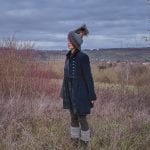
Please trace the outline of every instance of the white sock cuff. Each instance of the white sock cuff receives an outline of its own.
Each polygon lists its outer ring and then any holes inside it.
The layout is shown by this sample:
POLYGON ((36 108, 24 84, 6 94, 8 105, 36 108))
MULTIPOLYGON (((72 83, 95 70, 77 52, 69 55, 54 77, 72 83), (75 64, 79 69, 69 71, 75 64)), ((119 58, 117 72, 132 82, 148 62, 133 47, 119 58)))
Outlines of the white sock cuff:
POLYGON ((80 127, 74 127, 70 126, 71 137, 74 138, 79 138, 80 136, 80 127))
POLYGON ((81 140, 85 141, 89 141, 90 140, 90 136, 91 130, 89 129, 86 131, 81 130, 81 140))

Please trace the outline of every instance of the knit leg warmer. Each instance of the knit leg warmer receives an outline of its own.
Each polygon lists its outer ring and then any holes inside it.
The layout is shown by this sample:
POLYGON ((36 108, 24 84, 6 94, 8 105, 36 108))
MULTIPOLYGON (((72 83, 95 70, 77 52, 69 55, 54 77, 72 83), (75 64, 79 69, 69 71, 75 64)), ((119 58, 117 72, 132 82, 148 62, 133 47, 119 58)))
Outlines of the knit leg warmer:
POLYGON ((90 128, 86 131, 81 130, 81 138, 79 138, 83 141, 88 142, 90 139, 90 128))
POLYGON ((72 138, 80 138, 80 127, 74 127, 70 126, 71 139, 72 138))

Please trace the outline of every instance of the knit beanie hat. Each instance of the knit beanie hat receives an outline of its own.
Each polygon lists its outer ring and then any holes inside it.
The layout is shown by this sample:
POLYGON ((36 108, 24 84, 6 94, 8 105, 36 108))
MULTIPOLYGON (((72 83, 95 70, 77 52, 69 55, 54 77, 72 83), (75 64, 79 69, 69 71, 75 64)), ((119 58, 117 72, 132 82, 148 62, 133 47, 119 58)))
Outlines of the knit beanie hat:
POLYGON ((81 38, 79 34, 75 33, 74 31, 70 31, 68 34, 68 39, 73 45, 76 49, 80 50, 81 48, 81 44, 83 43, 83 39, 81 38))

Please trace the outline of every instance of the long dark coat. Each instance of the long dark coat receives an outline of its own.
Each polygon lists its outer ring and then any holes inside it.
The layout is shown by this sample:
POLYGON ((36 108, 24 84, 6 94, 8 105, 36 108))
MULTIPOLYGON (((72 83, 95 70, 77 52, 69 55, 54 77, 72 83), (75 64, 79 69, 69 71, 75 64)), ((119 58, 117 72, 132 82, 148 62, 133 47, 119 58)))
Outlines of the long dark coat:
POLYGON ((72 78, 72 90, 71 97, 78 114, 90 114, 90 111, 92 107, 91 101, 97 99, 97 97, 95 93, 93 78, 92 76, 90 63, 89 56, 80 50, 76 50, 74 54, 72 55, 71 56, 71 49, 66 55, 66 56, 64 68, 64 74, 63 81, 60 93, 60 96, 63 100, 63 108, 66 109, 70 109, 70 102, 68 94, 68 90, 66 84, 69 78, 72 78))

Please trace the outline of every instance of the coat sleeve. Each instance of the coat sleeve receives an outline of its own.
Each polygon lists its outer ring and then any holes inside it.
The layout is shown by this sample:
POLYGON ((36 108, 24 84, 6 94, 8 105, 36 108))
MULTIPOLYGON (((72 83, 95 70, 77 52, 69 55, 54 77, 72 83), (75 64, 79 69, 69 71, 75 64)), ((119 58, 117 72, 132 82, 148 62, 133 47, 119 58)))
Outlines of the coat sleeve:
POLYGON ((60 91, 59 96, 61 98, 63 98, 63 92, 64 82, 64 78, 63 80, 60 91))
POLYGON ((92 102, 92 100, 96 100, 97 98, 96 94, 95 93, 94 83, 92 74, 91 69, 89 57, 88 55, 84 55, 82 58, 81 63, 81 67, 83 75, 83 77, 87 86, 88 91, 89 95, 89 98, 92 102))
MULTIPOLYGON (((63 98, 63 94, 64 90, 63 92, 64 86, 64 77, 63 75, 63 80, 60 90, 59 97, 62 98, 63 98)), ((64 64, 66 64, 67 59, 66 57, 65 62, 64 64)), ((64 67, 65 67, 66 66, 64 66, 64 67)))

